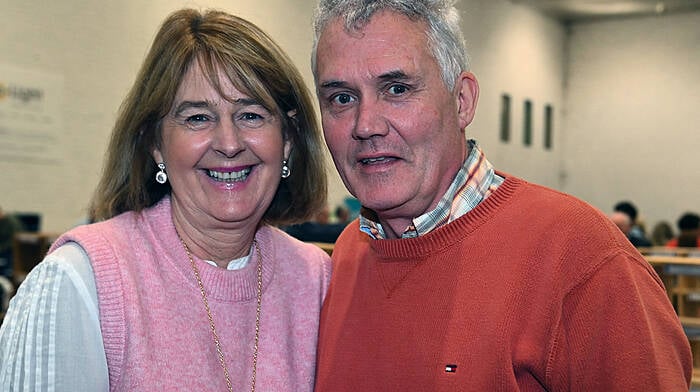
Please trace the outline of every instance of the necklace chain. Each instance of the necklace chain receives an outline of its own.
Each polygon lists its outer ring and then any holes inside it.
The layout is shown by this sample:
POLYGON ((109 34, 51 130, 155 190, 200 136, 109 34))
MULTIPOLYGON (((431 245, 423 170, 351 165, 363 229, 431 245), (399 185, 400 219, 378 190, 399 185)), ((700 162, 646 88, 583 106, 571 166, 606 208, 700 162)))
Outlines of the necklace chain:
MULTIPOLYGON (((187 254, 199 288, 207 315, 211 332, 215 345, 220 364, 223 369, 228 392, 232 392, 233 390, 223 351, 220 342, 210 308, 205 290, 200 275, 199 270, 194 261, 191 253, 188 247, 179 235, 178 236, 187 254)), ((260 329, 262 290, 262 262, 261 253, 257 242, 254 238, 253 243, 256 252, 257 260, 257 284, 256 307, 255 336, 254 340, 253 363, 252 371, 251 392, 255 392, 260 329)))

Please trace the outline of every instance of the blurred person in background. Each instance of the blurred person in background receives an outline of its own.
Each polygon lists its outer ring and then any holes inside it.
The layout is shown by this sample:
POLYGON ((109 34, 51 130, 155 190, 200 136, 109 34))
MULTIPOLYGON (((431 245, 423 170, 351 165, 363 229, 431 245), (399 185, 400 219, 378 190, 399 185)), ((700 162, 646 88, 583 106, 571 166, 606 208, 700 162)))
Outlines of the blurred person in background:
POLYGON ((665 221, 659 221, 653 228, 651 237, 653 246, 665 246, 669 241, 675 237, 675 232, 674 234, 673 228, 669 222, 665 221))
POLYGON ((679 230, 679 233, 677 237, 670 240, 666 243, 666 247, 687 247, 696 248, 700 247, 700 215, 692 212, 686 212, 677 220, 677 226, 679 230))
POLYGON ((614 212, 618 212, 626 214, 630 220, 630 225, 629 230, 626 231, 626 234, 631 243, 636 247, 648 247, 652 246, 652 242, 647 237, 643 226, 640 224, 638 216, 638 209, 631 201, 619 201, 613 208, 614 212))

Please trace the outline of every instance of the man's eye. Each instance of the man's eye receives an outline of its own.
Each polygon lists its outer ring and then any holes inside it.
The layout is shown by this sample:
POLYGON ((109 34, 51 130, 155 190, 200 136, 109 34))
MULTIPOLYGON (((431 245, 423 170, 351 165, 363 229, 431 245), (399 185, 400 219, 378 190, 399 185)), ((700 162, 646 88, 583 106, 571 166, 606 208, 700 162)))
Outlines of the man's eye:
POLYGON ((348 104, 354 101, 354 99, 351 95, 347 94, 338 94, 332 97, 332 102, 337 104, 344 105, 348 104))
POLYGON ((388 88, 388 92, 393 95, 400 95, 405 94, 408 90, 407 86, 401 85, 393 85, 388 88))

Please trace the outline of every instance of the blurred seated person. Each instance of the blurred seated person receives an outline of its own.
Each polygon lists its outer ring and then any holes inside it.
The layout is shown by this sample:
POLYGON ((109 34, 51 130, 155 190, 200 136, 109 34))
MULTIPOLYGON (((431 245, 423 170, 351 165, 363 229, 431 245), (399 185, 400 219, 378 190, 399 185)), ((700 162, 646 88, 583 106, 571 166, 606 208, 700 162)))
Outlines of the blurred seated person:
POLYGON ((329 211, 326 206, 316 214, 313 220, 284 227, 283 230, 288 234, 302 241, 309 242, 334 243, 347 224, 345 223, 329 223, 329 211))
POLYGON ((669 222, 665 221, 659 221, 654 227, 652 231, 651 239, 654 246, 665 246, 667 242, 675 237, 675 234, 673 230, 672 226, 669 222))
POLYGON ((620 229, 635 247, 648 247, 652 246, 651 242, 647 240, 643 237, 635 236, 631 236, 630 233, 632 229, 632 221, 629 216, 629 215, 623 212, 618 211, 611 213, 610 217, 611 221, 620 229))
POLYGON ((667 247, 700 247, 700 215, 689 212, 682 215, 677 222, 677 226, 680 232, 678 236, 665 243, 667 247))
POLYGON ((350 213, 349 209, 344 206, 340 205, 336 207, 335 211, 335 215, 337 219, 337 223, 341 223, 347 225, 351 220, 350 213))
MULTIPOLYGON (((646 238, 644 228, 639 224, 638 217, 638 211, 635 205, 629 201, 620 201, 614 207, 614 212, 619 213, 623 213, 629 217, 629 229, 625 230, 621 227, 621 229, 626 235, 632 244, 636 247, 649 247, 653 245, 650 240, 646 238)), ((615 218, 619 221, 622 219, 619 216, 615 218)), ((620 227, 617 221, 616 224, 620 227)))
POLYGON ((21 230, 21 223, 13 215, 4 213, 0 207, 0 313, 3 313, 7 308, 10 295, 14 292, 13 275, 13 238, 16 232, 21 230))
POLYGON ((12 258, 12 254, 13 238, 15 233, 22 230, 21 222, 14 215, 4 213, 0 206, 0 276, 11 278, 13 269, 12 258))

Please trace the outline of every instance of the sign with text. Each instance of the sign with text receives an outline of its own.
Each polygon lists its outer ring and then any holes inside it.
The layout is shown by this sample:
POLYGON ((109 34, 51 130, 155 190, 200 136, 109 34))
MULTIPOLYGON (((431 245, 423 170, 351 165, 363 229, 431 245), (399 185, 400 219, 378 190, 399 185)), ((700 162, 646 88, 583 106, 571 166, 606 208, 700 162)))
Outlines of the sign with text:
POLYGON ((63 92, 63 77, 49 73, 27 70, 8 64, 0 64, 0 163, 32 164, 41 165, 54 165, 61 162, 58 146, 61 142, 61 129, 63 128, 61 112, 61 100, 63 92))

